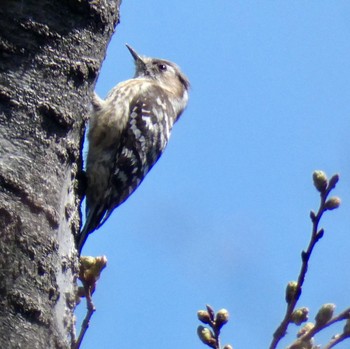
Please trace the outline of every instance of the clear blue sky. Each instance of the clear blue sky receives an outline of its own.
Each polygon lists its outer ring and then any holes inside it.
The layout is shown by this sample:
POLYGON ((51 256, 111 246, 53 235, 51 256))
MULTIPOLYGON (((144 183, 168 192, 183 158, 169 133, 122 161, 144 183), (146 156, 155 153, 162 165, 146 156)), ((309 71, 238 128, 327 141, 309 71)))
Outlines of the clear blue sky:
MULTIPOLYGON (((268 348, 274 331, 281 320, 285 310, 284 292, 286 283, 296 278, 300 267, 300 251, 307 246, 311 229, 309 210, 318 208, 319 200, 310 178, 314 169, 323 169, 330 175, 339 171, 341 180, 335 193, 344 201, 340 209, 328 213, 322 223, 326 233, 313 255, 300 306, 309 306, 312 320, 321 304, 335 302, 339 311, 349 306, 350 269, 350 139, 349 135, 350 113, 350 1, 200 1, 192 0, 172 2, 125 0, 121 7, 121 21, 110 44, 96 89, 102 98, 117 83, 133 76, 133 60, 124 44, 129 43, 141 54, 169 59, 180 65, 192 83, 189 106, 173 130, 168 148, 141 186, 127 202, 117 209, 102 228, 90 236, 84 250, 87 255, 107 255, 108 263, 94 295, 97 311, 94 315, 83 345, 83 349, 108 348, 128 349, 133 348, 205 348, 195 335, 198 323, 195 313, 209 303, 217 310, 224 307, 230 310, 231 319, 223 332, 223 343, 229 342, 236 348, 268 348)), ((284 347, 294 339, 297 328, 291 325, 290 334, 279 348, 284 347)), ((322 344, 335 330, 322 337, 322 344)))

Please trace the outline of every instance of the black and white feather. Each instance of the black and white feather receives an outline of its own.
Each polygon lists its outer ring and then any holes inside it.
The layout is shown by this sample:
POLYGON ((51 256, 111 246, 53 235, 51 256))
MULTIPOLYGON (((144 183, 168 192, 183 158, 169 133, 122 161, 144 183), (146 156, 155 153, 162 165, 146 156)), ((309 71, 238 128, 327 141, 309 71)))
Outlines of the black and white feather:
POLYGON ((89 234, 100 227, 108 218, 116 207, 122 203, 133 193, 162 154, 168 142, 172 128, 187 105, 188 97, 189 81, 176 64, 165 60, 139 56, 132 48, 127 45, 135 61, 136 71, 134 78, 120 83, 112 89, 105 100, 100 99, 96 94, 92 102, 93 108, 88 136, 89 146, 87 158, 86 222, 77 240, 77 247, 80 252, 89 234))

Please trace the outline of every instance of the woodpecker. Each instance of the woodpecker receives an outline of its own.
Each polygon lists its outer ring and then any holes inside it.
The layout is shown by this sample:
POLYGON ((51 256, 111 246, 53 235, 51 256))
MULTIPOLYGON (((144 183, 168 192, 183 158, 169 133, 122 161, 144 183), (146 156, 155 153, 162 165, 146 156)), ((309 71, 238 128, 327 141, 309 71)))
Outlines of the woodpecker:
POLYGON ((89 145, 86 168, 87 183, 86 196, 86 222, 77 239, 77 247, 79 254, 89 234, 100 227, 109 217, 115 208, 121 204, 133 193, 162 154, 168 142, 173 125, 179 118, 186 106, 188 101, 189 81, 177 65, 167 60, 142 56, 138 55, 132 47, 126 45, 135 62, 135 74, 134 78, 121 82, 110 91, 104 101, 95 94, 92 101, 92 112, 89 124, 88 140, 89 145))

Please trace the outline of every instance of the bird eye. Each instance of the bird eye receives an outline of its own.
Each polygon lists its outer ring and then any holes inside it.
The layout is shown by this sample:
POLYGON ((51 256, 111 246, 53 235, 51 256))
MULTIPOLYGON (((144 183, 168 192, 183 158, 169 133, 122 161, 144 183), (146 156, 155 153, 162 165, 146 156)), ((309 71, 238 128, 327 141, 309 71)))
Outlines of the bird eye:
POLYGON ((158 64, 158 68, 162 71, 165 71, 167 68, 168 67, 164 64, 158 64))

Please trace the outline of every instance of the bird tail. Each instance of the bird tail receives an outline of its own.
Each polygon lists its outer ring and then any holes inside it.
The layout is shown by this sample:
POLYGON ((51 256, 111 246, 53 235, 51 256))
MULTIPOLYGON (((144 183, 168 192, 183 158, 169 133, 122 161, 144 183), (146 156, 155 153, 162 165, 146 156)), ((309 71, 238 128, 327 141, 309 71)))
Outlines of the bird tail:
POLYGON ((101 221, 105 213, 105 211, 102 207, 94 206, 88 210, 85 223, 80 233, 77 238, 77 249, 80 256, 81 252, 81 251, 87 239, 89 234, 90 234, 101 226, 101 221))
POLYGON ((83 228, 77 238, 77 248, 79 255, 81 255, 81 251, 86 241, 88 236, 94 229, 91 229, 90 225, 89 220, 87 220, 84 225, 83 228))

